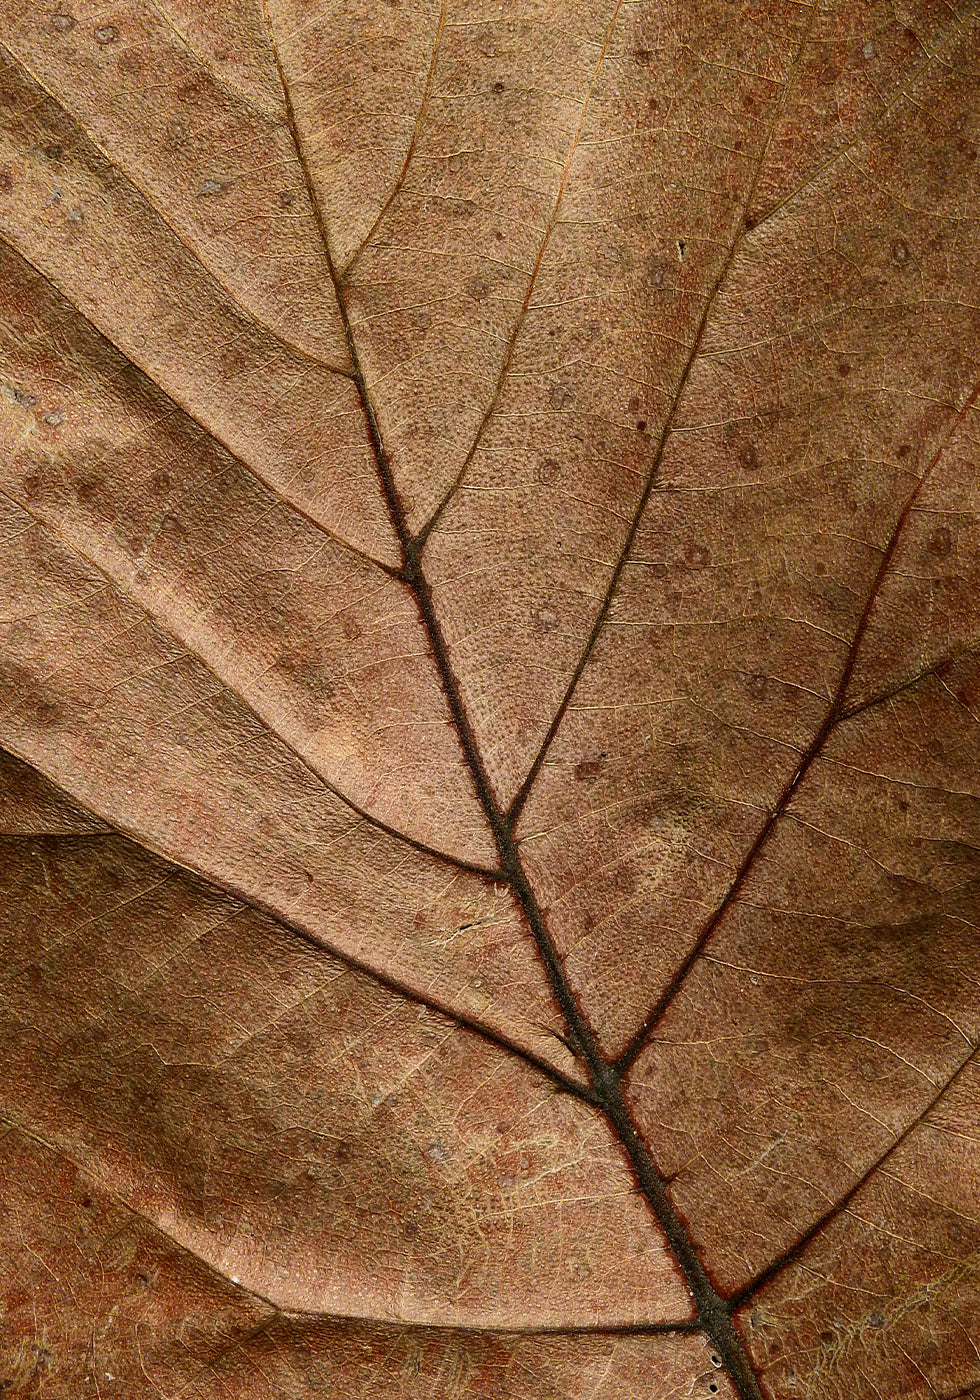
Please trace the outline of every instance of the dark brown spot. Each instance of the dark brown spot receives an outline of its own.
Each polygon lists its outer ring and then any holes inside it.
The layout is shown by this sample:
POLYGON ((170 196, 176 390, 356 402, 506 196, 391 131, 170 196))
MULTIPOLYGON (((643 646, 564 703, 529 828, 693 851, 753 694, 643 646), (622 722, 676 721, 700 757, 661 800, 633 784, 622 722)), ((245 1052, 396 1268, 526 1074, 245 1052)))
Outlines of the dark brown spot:
POLYGON ((841 377, 847 377, 851 371, 851 365, 847 362, 842 362, 838 364, 837 371, 841 377))
POLYGON ((186 538, 187 532, 180 519, 172 512, 168 511, 161 519, 158 529, 159 537, 165 540, 175 540, 186 538))
POLYGON ((32 1372, 32 1378, 38 1375, 40 1371, 50 1369, 52 1363, 54 1359, 54 1353, 47 1347, 35 1344, 34 1348, 35 1358, 34 1366, 32 1372))
POLYGON ((56 143, 44 147, 44 153, 49 159, 56 160, 62 160, 64 153, 64 147, 56 143))
POLYGON ((555 458, 545 458, 537 464, 535 471, 535 480, 541 484, 551 484, 557 479, 560 473, 560 466, 555 458))
POLYGON ((498 80, 492 84, 492 89, 494 93, 499 94, 503 92, 505 88, 504 82, 498 80))
POLYGON ((908 443, 903 443, 896 448, 896 458, 903 459, 908 456, 911 450, 911 445, 908 443))
POLYGON ((155 495, 161 495, 167 491, 171 484, 171 478, 168 472, 164 470, 157 470, 150 479, 150 488, 155 495))
POLYGON ((641 419, 636 422, 636 430, 641 433, 646 433, 648 425, 646 420, 641 419))
POLYGON ((582 760, 575 765, 574 772, 577 781, 594 781, 601 773, 605 764, 602 758, 588 760, 582 760))
POLYGON ((335 1158, 339 1162, 347 1162, 351 1160, 353 1156, 353 1150, 350 1144, 344 1140, 336 1144, 334 1151, 335 1158))
POLYGON ((184 101, 189 101, 195 99, 212 87, 212 81, 209 75, 203 72, 198 72, 195 76, 177 88, 176 95, 184 101))
POLYGON ((687 567, 694 569, 704 567, 710 563, 710 551, 704 544, 696 541, 689 541, 683 547, 681 553, 682 560, 687 567))
POLYGON ((81 478, 75 485, 75 493, 78 500, 86 505, 90 505, 97 500, 104 485, 104 479, 97 476, 81 478))
POLYGON ((739 453, 739 463, 742 470, 747 471, 756 471, 759 465, 759 459, 757 450, 755 446, 751 441, 744 445, 739 453))
POLYGON ((635 63, 639 66, 649 66, 652 56, 651 50, 644 48, 637 48, 633 50, 633 58, 635 63))
POLYGON ((325 660, 319 648, 309 642, 297 646, 281 654, 276 663, 277 667, 317 699, 330 702, 336 692, 334 683, 324 670, 325 660))
POLYGON ((622 865, 616 872, 612 882, 614 890, 625 899, 629 899, 637 891, 638 881, 635 871, 629 865, 622 865))
POLYGON ((952 551, 952 537, 949 528, 944 525, 936 528, 930 535, 928 541, 928 548, 931 553, 941 558, 946 558, 952 551))
POLYGON ((60 721, 62 714, 61 708, 57 703, 42 701, 35 706, 35 714, 38 724, 45 727, 53 726, 60 721))

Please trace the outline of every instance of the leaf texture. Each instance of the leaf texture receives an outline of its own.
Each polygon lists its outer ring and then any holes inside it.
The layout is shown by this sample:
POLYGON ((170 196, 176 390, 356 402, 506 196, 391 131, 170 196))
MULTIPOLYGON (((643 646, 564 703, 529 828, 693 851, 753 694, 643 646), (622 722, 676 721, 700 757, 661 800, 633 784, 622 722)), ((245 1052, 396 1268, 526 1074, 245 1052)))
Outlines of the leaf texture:
POLYGON ((34 1396, 546 1398, 550 1400, 961 1400, 980 1395, 977 914, 980 897, 980 307, 980 23, 976 3, 654 4, 140 0, 41 7, 0 0, 0 858, 2 862, 0 1391, 34 1396))

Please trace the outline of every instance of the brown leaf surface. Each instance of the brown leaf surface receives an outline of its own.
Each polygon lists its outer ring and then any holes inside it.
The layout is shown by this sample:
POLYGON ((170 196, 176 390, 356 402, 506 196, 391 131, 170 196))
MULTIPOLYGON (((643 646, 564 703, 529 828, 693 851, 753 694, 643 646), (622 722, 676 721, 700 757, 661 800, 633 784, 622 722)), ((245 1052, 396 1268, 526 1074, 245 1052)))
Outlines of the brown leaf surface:
POLYGON ((0 1392, 14 1395, 312 1400, 325 1395, 531 1400, 952 1400, 980 1395, 980 977, 980 447, 980 22, 976 3, 728 4, 337 5, 325 0, 144 0, 35 6, 0 0, 0 847, 4 887, 0 1008, 0 1392))

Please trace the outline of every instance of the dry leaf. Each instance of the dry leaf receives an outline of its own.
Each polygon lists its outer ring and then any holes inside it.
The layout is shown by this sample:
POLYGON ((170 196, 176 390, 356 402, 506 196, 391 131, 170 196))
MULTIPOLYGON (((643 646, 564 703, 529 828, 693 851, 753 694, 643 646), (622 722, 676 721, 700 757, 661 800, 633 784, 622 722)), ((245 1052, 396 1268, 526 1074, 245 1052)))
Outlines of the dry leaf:
POLYGON ((58 0, 40 7, 2 0, 0 195, 0 569, 3 918, 0 1392, 41 1397, 571 1397, 575 1400, 866 1400, 980 1396, 977 911, 980 900, 980 489, 978 485, 980 32, 975 3, 587 5, 328 4, 328 0, 58 0))

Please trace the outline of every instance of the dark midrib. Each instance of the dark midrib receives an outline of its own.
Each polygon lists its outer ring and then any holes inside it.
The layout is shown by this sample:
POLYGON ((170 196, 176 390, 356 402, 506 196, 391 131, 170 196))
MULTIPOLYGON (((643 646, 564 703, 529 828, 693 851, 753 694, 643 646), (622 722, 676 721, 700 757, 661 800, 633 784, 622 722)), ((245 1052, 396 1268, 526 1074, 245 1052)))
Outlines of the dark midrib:
POLYGON ((712 1285, 671 1202, 667 1188, 637 1130, 625 1099, 618 1071, 601 1053, 595 1033, 572 993, 519 854, 508 817, 497 802, 450 661, 448 648, 421 561, 421 544, 409 532, 380 430, 359 360, 341 284, 331 263, 355 381, 361 400, 390 516, 403 553, 402 579, 416 601, 467 766, 500 855, 501 874, 519 902, 545 968, 548 980, 566 1021, 575 1050, 589 1069, 597 1107, 605 1116, 623 1145, 639 1186, 662 1227, 694 1298, 699 1322, 720 1355, 741 1400, 762 1400, 762 1393, 732 1320, 731 1310, 712 1285))
MULTIPOLYGON (((638 1183, 658 1219, 694 1297, 699 1322, 721 1356, 741 1400, 761 1400, 761 1391, 733 1323, 731 1310, 712 1285, 671 1202, 667 1188, 637 1130, 624 1096, 619 1071, 602 1054, 594 1030, 574 997, 519 854, 509 820, 496 801, 462 699, 415 541, 406 540, 405 582, 415 598, 431 644, 444 691, 477 792, 500 855, 502 874, 519 902, 568 1027, 575 1051, 588 1066, 597 1108, 605 1115, 625 1150, 638 1183)), ((405 526, 395 492, 389 506, 401 538, 405 526)), ((352 342, 352 359, 360 392, 363 381, 352 342)), ((374 439, 380 462, 384 449, 379 435, 374 439)))
MULTIPOLYGON (((731 1309, 714 1288, 672 1204, 666 1186, 636 1128, 623 1093, 620 1072, 602 1055, 595 1032, 573 995, 521 859, 507 816, 496 801, 459 689, 416 542, 407 536, 397 493, 392 488, 388 506, 405 552, 404 580, 416 600, 429 640, 459 741, 500 856, 502 875, 518 900, 566 1022, 575 1051, 589 1068, 596 1105, 608 1120, 626 1152, 637 1181, 665 1233, 694 1298, 699 1322, 719 1353, 741 1400, 762 1400, 762 1392, 733 1323, 731 1309)), ((385 461, 382 479, 391 475, 381 439, 368 406, 369 398, 351 338, 350 347, 356 382, 364 401, 379 462, 385 461)), ((338 300, 342 301, 342 289, 338 287, 338 300)))
POLYGON ((547 978, 570 1031, 571 1048, 589 1069, 595 1106, 604 1115, 624 1149, 637 1182, 665 1234, 694 1300, 698 1325, 711 1340, 741 1400, 765 1400, 733 1321, 731 1306, 714 1288, 672 1203, 666 1185, 636 1127, 622 1089, 622 1072, 602 1055, 595 1033, 571 991, 518 851, 509 814, 497 803, 462 697, 421 559, 425 539, 411 535, 359 356, 344 293, 343 280, 334 261, 324 215, 301 140, 290 90, 278 51, 274 46, 291 136, 306 185, 311 210, 316 221, 342 321, 352 370, 390 519, 402 553, 400 577, 417 604, 466 764, 500 856, 501 875, 519 903, 545 968, 547 978))
POLYGON ((668 1190, 637 1130, 624 1096, 620 1072, 601 1053, 595 1033, 571 991, 518 851, 508 816, 497 802, 464 705, 421 560, 421 544, 409 534, 352 335, 340 282, 337 288, 351 359, 392 521, 404 553, 403 580, 416 601, 429 641, 447 702, 475 788, 499 852, 502 876, 519 902, 545 968, 548 980, 566 1021, 575 1051, 588 1067, 597 1108, 604 1114, 623 1146, 639 1186, 662 1227, 694 1298, 699 1323, 720 1355, 741 1400, 762 1400, 762 1393, 733 1322, 731 1308, 714 1288, 671 1202, 668 1190))

